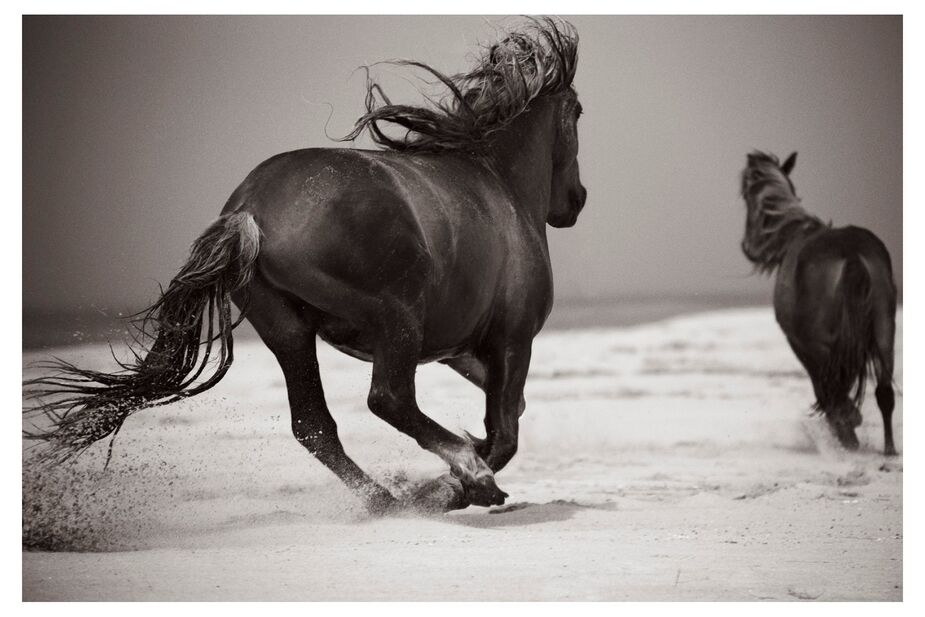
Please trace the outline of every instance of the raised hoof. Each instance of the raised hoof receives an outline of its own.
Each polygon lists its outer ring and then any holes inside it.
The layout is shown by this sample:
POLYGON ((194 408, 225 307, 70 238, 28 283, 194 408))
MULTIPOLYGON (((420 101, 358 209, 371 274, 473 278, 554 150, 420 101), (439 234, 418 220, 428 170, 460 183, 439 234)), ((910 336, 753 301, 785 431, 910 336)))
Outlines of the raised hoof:
POLYGON ((473 505, 486 506, 503 505, 508 494, 497 487, 493 476, 488 475, 480 478, 475 482, 464 485, 466 499, 473 505))
POLYGON ((434 514, 442 513, 453 510, 462 509, 468 506, 469 502, 466 497, 466 492, 461 482, 449 473, 424 483, 411 497, 407 505, 412 509, 423 513, 434 514))

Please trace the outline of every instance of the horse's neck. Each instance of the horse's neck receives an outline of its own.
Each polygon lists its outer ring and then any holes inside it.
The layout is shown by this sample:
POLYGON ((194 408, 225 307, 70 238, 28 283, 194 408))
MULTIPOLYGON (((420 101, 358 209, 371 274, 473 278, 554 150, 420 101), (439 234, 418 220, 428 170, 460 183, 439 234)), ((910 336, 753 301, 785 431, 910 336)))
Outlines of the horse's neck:
POLYGON ((763 271, 772 271, 780 265, 788 251, 795 246, 800 245, 809 236, 824 228, 825 224, 818 218, 808 213, 800 205, 793 205, 781 210, 775 210, 764 214, 760 220, 749 228, 747 232, 753 254, 748 257, 763 271))
POLYGON ((515 199, 517 208, 540 229, 544 230, 550 205, 553 159, 553 106, 545 101, 534 101, 529 110, 517 118, 506 128, 496 133, 490 147, 490 157, 493 165, 515 199))

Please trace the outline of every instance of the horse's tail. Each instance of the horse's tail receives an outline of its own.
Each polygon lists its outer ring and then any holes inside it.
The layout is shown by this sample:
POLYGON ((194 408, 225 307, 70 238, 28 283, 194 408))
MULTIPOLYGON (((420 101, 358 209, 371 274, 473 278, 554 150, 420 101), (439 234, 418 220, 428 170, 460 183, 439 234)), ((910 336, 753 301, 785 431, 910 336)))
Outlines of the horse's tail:
POLYGON ((41 366, 56 370, 55 375, 24 381, 25 398, 36 403, 23 411, 28 415, 43 414, 51 421, 51 427, 26 432, 27 437, 48 442, 43 456, 50 461, 61 461, 80 454, 92 444, 110 435, 115 436, 128 416, 144 408, 166 404, 200 393, 214 386, 225 375, 233 360, 232 329, 241 322, 232 320, 231 294, 245 287, 252 277, 259 248, 260 231, 252 215, 245 213, 235 213, 220 217, 193 244, 189 259, 155 303, 139 315, 133 358, 127 362, 117 361, 123 370, 112 373, 83 369, 59 359, 41 366), (215 364, 207 378, 197 382, 213 359, 215 364))
POLYGON ((870 367, 879 361, 872 322, 874 311, 871 278, 860 258, 852 257, 847 260, 840 283, 840 313, 835 330, 836 335, 827 364, 824 369, 822 389, 826 400, 820 402, 820 407, 827 408, 838 403, 847 391, 851 401, 857 409, 863 400, 870 367))

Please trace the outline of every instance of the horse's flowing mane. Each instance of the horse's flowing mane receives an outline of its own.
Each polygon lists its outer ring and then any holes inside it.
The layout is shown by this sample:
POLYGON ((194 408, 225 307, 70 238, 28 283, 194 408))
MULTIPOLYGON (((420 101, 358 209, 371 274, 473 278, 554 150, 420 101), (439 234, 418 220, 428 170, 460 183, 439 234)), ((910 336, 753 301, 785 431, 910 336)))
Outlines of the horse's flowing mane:
POLYGON ((371 79, 367 80, 366 113, 356 121, 354 128, 342 141, 351 141, 367 130, 375 143, 388 149, 407 152, 430 152, 461 150, 476 153, 484 150, 490 136, 524 112, 532 101, 540 97, 560 93, 570 88, 576 71, 578 37, 576 29, 567 22, 544 18, 531 20, 524 28, 512 32, 501 41, 483 50, 473 69, 466 73, 448 76, 421 62, 401 60, 388 63, 419 68, 437 78, 448 89, 441 100, 429 100, 429 106, 393 104, 378 83, 371 79), (406 130, 400 137, 389 136, 382 130, 381 123, 396 125, 406 130))
POLYGON ((773 154, 756 151, 748 155, 748 165, 742 173, 742 194, 748 208, 745 236, 741 244, 744 253, 760 272, 769 273, 780 264, 792 239, 796 234, 814 231, 826 226, 820 219, 808 213, 802 206, 788 177, 781 168, 779 159, 773 154))

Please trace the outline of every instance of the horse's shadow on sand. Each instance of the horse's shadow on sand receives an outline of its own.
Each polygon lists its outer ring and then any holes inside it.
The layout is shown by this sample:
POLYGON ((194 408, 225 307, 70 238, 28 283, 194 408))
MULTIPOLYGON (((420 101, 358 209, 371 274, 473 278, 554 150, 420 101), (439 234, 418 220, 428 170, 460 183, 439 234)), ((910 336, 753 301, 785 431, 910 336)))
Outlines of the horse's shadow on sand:
POLYGON ((490 528, 520 527, 539 524, 565 521, 571 519, 577 512, 587 510, 600 510, 611 511, 616 509, 616 504, 610 502, 599 504, 581 504, 574 501, 557 500, 543 504, 539 504, 527 502, 519 502, 485 511, 465 511, 449 514, 443 517, 446 522, 475 528, 492 529, 490 528))

